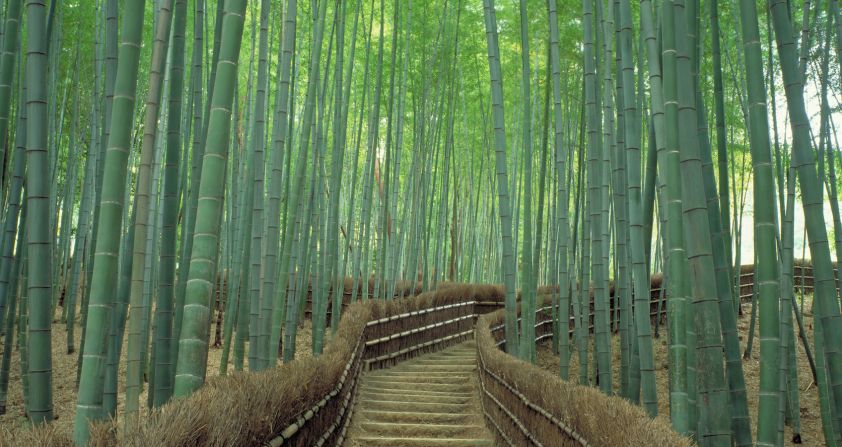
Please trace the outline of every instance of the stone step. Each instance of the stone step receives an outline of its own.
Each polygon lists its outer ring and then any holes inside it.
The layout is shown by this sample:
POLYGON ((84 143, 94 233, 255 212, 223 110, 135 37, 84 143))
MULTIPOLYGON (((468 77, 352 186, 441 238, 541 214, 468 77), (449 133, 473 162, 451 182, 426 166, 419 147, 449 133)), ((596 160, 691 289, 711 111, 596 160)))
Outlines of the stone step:
POLYGON ((383 372, 369 375, 371 379, 384 380, 394 382, 404 382, 417 384, 440 383, 446 384, 461 383, 467 383, 471 378, 469 374, 455 373, 451 374, 447 373, 426 373, 420 372, 406 371, 404 372, 383 372))
POLYGON ((465 403, 444 403, 411 401, 373 400, 365 399, 358 399, 357 403, 362 408, 371 410, 392 411, 434 412, 432 413, 440 412, 461 413, 468 409, 469 405, 465 403))
POLYGON ((379 391, 360 391, 357 399, 399 402, 419 402, 428 403, 451 404, 464 404, 470 401, 471 395, 463 396, 431 395, 425 394, 391 393, 379 391))
POLYGON ((407 386, 408 384, 400 382, 396 382, 398 386, 394 387, 374 386, 364 383, 359 387, 360 392, 369 392, 394 394, 403 395, 413 395, 442 396, 469 397, 473 395, 473 389, 464 384, 464 390, 457 390, 435 391, 419 387, 407 386))
MULTIPOLYGON (((419 390, 419 386, 416 384, 399 381, 383 380, 366 380, 365 383, 372 388, 389 389, 419 390)), ((469 392, 473 390, 470 384, 464 383, 451 384, 433 383, 424 384, 423 390, 426 391, 449 392, 469 392)))
POLYGON ((465 447, 488 446, 494 445, 490 439, 470 438, 461 439, 459 438, 440 439, 434 438, 414 438, 392 437, 359 437, 354 440, 358 446, 370 446, 377 447, 381 446, 396 447, 465 447))
POLYGON ((396 436, 409 437, 440 438, 461 438, 477 436, 480 437, 484 434, 485 427, 479 425, 459 424, 432 424, 398 423, 364 422, 360 424, 361 431, 369 435, 385 436, 398 437, 396 436))
POLYGON ((475 356, 439 356, 435 357, 425 357, 413 359, 409 360, 403 364, 421 363, 426 364, 444 363, 453 364, 476 364, 477 361, 475 356))
POLYGON ((464 373, 445 371, 428 371, 421 373, 413 371, 404 371, 398 370, 394 369, 386 369, 374 371, 366 373, 366 377, 398 376, 413 376, 422 375, 426 377, 446 377, 451 378, 456 377, 462 379, 470 380, 474 375, 470 373, 464 373))
POLYGON ((416 372, 459 372, 463 373, 468 372, 472 372, 476 370, 476 363, 464 364, 457 364, 446 362, 439 362, 435 363, 425 362, 413 362, 411 363, 402 364, 394 369, 396 370, 405 372, 409 371, 416 372))
POLYGON ((471 341, 436 353, 427 354, 398 364, 391 368, 367 372, 361 378, 355 402, 353 419, 344 445, 355 447, 381 446, 398 447, 457 447, 490 446, 494 444, 492 435, 485 426, 478 405, 476 374, 477 364, 475 343, 471 341))
POLYGON ((386 423, 430 423, 453 424, 460 424, 465 423, 476 416, 472 414, 460 414, 437 412, 396 411, 372 410, 358 408, 357 411, 365 420, 386 423))

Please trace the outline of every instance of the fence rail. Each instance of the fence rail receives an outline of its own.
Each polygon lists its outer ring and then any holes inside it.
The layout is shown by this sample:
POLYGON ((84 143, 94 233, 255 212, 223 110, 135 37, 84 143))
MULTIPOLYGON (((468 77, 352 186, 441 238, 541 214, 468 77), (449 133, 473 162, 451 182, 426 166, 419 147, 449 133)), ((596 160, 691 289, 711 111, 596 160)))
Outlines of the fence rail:
MULTIPOLYGON (((467 298, 463 301, 441 303, 449 298, 437 301, 435 291, 429 301, 412 298, 405 302, 419 301, 419 306, 430 305, 406 312, 398 312, 362 323, 364 327, 337 386, 312 406, 297 416, 293 422, 279 432, 267 445, 274 447, 287 446, 304 446, 341 445, 344 440, 355 402, 360 374, 365 370, 385 368, 430 351, 439 350, 472 337, 475 317, 475 300, 467 298), (314 424, 318 415, 330 407, 335 413, 329 424, 323 422, 314 424)), ((462 286, 456 296, 469 297, 470 286, 462 286)), ((382 302, 370 301, 367 305, 386 307, 386 314, 392 311, 382 302)))
MULTIPOLYGON (((294 442, 296 435, 304 431, 308 423, 335 400, 340 403, 332 405, 338 413, 314 445, 321 445, 334 440, 339 444, 343 441, 354 403, 359 375, 365 370, 385 368, 430 351, 438 350, 472 337, 476 320, 482 315, 496 311, 504 307, 502 292, 490 299, 478 295, 471 286, 450 286, 449 295, 452 302, 432 305, 407 312, 399 312, 367 322, 337 387, 283 430, 270 444, 275 447, 283 445, 304 445, 294 442)), ((488 366, 482 352, 478 348, 478 369, 484 414, 489 425, 497 434, 500 441, 510 445, 545 445, 538 433, 554 432, 557 437, 550 445, 589 446, 588 441, 575 428, 532 400, 488 366), (523 414, 529 414, 525 422, 523 414)), ((537 342, 554 336, 554 305, 546 304, 536 310, 535 336, 537 342)), ((655 277, 650 284, 650 316, 653 320, 666 317, 665 291, 661 277, 655 277)), ((754 272, 752 266, 742 266, 739 278, 739 297, 743 302, 752 300, 754 290, 754 272)), ((809 293, 813 290, 812 267, 795 266, 794 287, 809 293)), ((493 343, 499 350, 505 347, 504 324, 495 324, 489 328, 493 343)), ((618 309, 615 304, 613 285, 610 289, 609 313, 612 321, 616 321, 618 309)), ((588 316, 589 329, 593 330, 594 304, 591 300, 588 316)), ((568 329, 572 334, 576 317, 571 316, 568 329)), ((344 294, 346 299, 351 298, 347 289, 344 294)), ((442 291, 425 294, 436 296, 442 291)))
POLYGON ((554 436, 555 445, 576 445, 584 447, 589 447, 589 444, 580 433, 545 409, 532 401, 487 367, 481 350, 478 350, 478 367, 480 387, 483 395, 481 400, 486 421, 493 427, 499 436, 511 446, 523 445, 526 443, 515 443, 500 425, 500 423, 487 408, 487 402, 493 403, 500 413, 505 416, 509 423, 517 429, 524 440, 536 446, 543 446, 544 444, 537 435, 532 433, 523 421, 511 410, 506 407, 500 400, 505 394, 520 407, 520 412, 532 415, 531 422, 535 426, 536 419, 557 429, 557 436, 554 436))

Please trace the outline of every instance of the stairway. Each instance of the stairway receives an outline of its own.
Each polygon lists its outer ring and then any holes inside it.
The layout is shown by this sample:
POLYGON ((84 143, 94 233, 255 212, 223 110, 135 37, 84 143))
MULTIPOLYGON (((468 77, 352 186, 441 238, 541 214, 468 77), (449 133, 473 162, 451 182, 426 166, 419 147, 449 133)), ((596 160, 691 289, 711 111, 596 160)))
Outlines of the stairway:
POLYGON ((441 446, 454 447, 493 446, 492 436, 484 424, 479 399, 476 369, 476 343, 472 340, 436 353, 424 355, 391 368, 366 373, 362 376, 350 429, 345 443, 346 447, 381 446, 400 447, 441 446))

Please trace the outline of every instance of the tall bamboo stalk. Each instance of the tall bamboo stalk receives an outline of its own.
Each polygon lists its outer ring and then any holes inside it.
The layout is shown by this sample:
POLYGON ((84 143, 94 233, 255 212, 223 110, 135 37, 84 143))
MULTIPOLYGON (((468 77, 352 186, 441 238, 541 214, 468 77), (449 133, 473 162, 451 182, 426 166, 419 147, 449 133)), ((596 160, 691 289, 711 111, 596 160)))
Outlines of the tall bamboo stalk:
POLYGON ((108 143, 103 164, 103 196, 100 206, 97 242, 94 254, 93 277, 91 282, 85 340, 83 347, 78 401, 74 430, 74 441, 82 446, 89 440, 89 421, 101 418, 102 392, 102 382, 98 380, 105 358, 105 344, 111 312, 111 296, 116 284, 119 235, 122 219, 124 201, 125 181, 130 144, 132 117, 134 107, 140 52, 140 43, 143 26, 145 1, 141 0, 126 5, 119 59, 114 87, 115 93, 111 109, 113 125, 109 132, 108 143))
POLYGON ((212 294, 216 278, 216 267, 219 244, 220 223, 223 207, 224 174, 231 128, 231 110, 244 24, 244 18, 247 4, 246 0, 227 0, 224 9, 221 42, 217 71, 210 108, 210 113, 202 171, 200 190, 187 287, 174 386, 174 397, 188 396, 203 384, 207 367, 208 344, 212 294))
POLYGON ((835 408, 835 423, 842 421, 842 370, 842 354, 839 350, 839 341, 842 337, 842 318, 840 314, 826 226, 822 209, 823 191, 816 171, 811 142, 809 120, 806 112, 802 77, 798 70, 796 47, 794 43, 792 24, 788 16, 786 2, 771 0, 768 3, 774 27, 778 53, 784 82, 793 140, 793 165, 797 171, 802 193, 802 200, 813 265, 816 315, 821 321, 821 333, 824 343, 824 354, 828 371, 831 408, 835 408))
POLYGON ((498 204, 502 242, 502 251, 501 262, 504 284, 506 290, 505 307, 505 330, 506 348, 509 353, 516 353, 519 346, 517 323, 517 306, 516 302, 514 253, 512 241, 512 217, 508 187, 509 183, 506 166, 506 144, 503 99, 502 74, 498 41, 497 22, 494 0, 483 0, 488 57, 491 83, 492 109, 492 118, 494 133, 494 143, 496 162, 498 204))
POLYGON ((560 374, 563 379, 568 379, 569 373, 569 338, 568 334, 570 301, 571 301, 568 262, 569 225, 568 221, 569 199, 567 184, 561 176, 567 172, 566 154, 564 153, 563 114, 561 103, 562 99, 561 82, 561 70, 558 22, 555 0, 547 0, 550 31, 550 53, 552 76, 553 102, 553 141, 558 188, 556 199, 556 212, 558 232, 558 271, 550 274, 558 274, 559 294, 558 302, 559 310, 558 318, 560 327, 559 347, 560 357, 560 374))
MULTIPOLYGON (((2 50, 0 54, 0 170, 5 178, 5 166, 9 163, 6 161, 10 158, 8 130, 13 93, 13 80, 15 73, 15 66, 18 59, 17 55, 22 28, 21 24, 22 0, 12 0, 7 3, 4 13, 5 22, 3 28, 2 50)), ((0 181, 0 197, 3 197, 5 181, 0 181)))
POLYGON ((138 410, 138 401, 142 386, 142 364, 146 341, 142 335, 145 330, 144 318, 148 308, 144 295, 144 289, 148 284, 146 277, 147 241, 150 223, 153 195, 157 187, 152 180, 152 165, 155 158, 155 148, 165 68, 172 17, 172 0, 163 0, 160 6, 155 34, 149 80, 150 89, 147 93, 140 161, 135 199, 137 203, 137 215, 133 231, 135 240, 132 265, 129 324, 126 377, 126 404, 127 422, 138 410))
POLYGON ((49 154, 47 142, 47 64, 45 30, 46 22, 44 1, 27 0, 27 7, 26 96, 27 122, 26 155, 28 168, 26 179, 27 207, 27 243, 28 257, 27 292, 29 317, 28 326, 28 371, 30 390, 27 414, 32 422, 38 424, 49 422, 53 419, 51 322, 52 318, 52 238, 53 230, 50 226, 50 201, 49 154))
POLYGON ((155 340, 156 361, 154 371, 155 376, 154 405, 159 406, 166 402, 172 394, 172 360, 171 356, 173 287, 175 278, 175 254, 177 236, 178 210, 178 174, 181 152, 181 128, 182 94, 184 82, 185 29, 187 12, 185 0, 176 0, 173 19, 172 53, 171 53, 169 105, 167 126, 166 157, 162 190, 163 198, 163 209, 158 288, 156 309, 155 340))
POLYGON ((651 335, 651 326, 649 312, 649 285, 648 270, 645 263, 644 244, 650 241, 643 241, 643 218, 642 213, 640 167, 641 163, 640 148, 640 139, 641 119, 636 105, 635 90, 634 64, 632 60, 632 22, 630 0, 621 0, 620 5, 620 47, 621 51, 624 101, 626 157, 626 170, 629 202, 630 248, 635 301, 634 305, 635 327, 638 339, 641 381, 642 403, 650 416, 657 416, 657 399, 654 372, 654 358, 651 335))
POLYGON ((688 371, 690 365, 687 326, 687 304, 690 295, 683 226, 681 222, 681 185, 679 167, 677 123, 677 86, 675 72, 675 23, 671 8, 664 8, 664 19, 662 23, 661 50, 655 37, 653 9, 649 0, 642 0, 641 16, 642 28, 647 44, 647 57, 649 68, 654 126, 658 156, 658 170, 663 173, 666 201, 665 206, 668 226, 664 232, 666 240, 668 269, 666 274, 670 296, 667 315, 670 332, 670 415, 673 429, 682 434, 687 434, 691 431, 690 414, 691 408, 688 371))
MULTIPOLYGON (((297 4, 296 0, 288 0, 286 6, 281 58, 281 76, 279 80, 279 92, 276 106, 278 110, 274 126, 274 143, 272 153, 272 172, 269 185, 270 192, 267 225, 267 249, 263 267, 271 274, 265 275, 265 282, 261 299, 271 299, 275 302, 272 314, 272 330, 270 336, 271 343, 268 348, 274 353, 278 352, 285 309, 285 298, 279 299, 274 298, 276 288, 286 297, 287 272, 284 258, 279 264, 277 258, 279 243, 281 183, 284 177, 288 185, 291 175, 283 175, 283 164, 285 156, 289 162, 293 157, 289 149, 289 156, 282 155, 287 141, 289 141, 288 147, 292 147, 292 123, 293 109, 290 104, 294 86, 291 81, 292 55, 295 48, 297 4), (280 283, 276 284, 276 278, 280 278, 280 283)), ((282 254, 289 249, 290 238, 284 236, 282 254)), ((304 166, 300 162, 296 167, 298 179, 304 166)), ((287 219, 287 229, 291 226, 287 219)))
POLYGON ((521 0, 519 4, 520 10, 520 29, 522 78, 521 76, 522 106, 522 151, 524 163, 523 194, 523 219, 522 223, 523 235, 523 247, 521 251, 521 299, 523 312, 521 330, 522 337, 519 352, 520 358, 527 361, 534 362, 535 316, 535 285, 537 281, 533 264, 532 185, 533 146, 530 84, 531 80, 528 22, 526 4, 525 0, 521 0))

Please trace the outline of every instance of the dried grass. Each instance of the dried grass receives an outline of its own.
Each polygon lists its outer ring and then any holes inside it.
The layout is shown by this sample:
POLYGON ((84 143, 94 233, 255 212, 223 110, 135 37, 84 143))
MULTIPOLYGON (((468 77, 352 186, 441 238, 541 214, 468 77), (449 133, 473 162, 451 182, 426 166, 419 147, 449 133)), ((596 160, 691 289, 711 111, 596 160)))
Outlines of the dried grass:
MULTIPOLYGON (((119 443, 128 446, 164 445, 169 446, 244 446, 265 444, 303 412, 310 408, 335 387, 370 316, 368 306, 355 304, 349 307, 335 336, 327 345, 323 354, 317 358, 303 358, 260 373, 237 373, 209 380, 207 384, 188 398, 173 401, 152 414, 144 421, 126 432, 119 443)), ((327 410, 316 418, 331 416, 327 410)))
MULTIPOLYGON (((15 349, 12 354, 6 414, 0 415, 0 446, 24 446, 69 445, 64 442, 71 439, 76 409, 77 394, 75 381, 76 377, 78 351, 72 354, 66 354, 66 332, 63 324, 55 323, 52 329, 53 370, 63 372, 53 376, 55 420, 46 427, 33 428, 26 417, 24 406, 20 374, 19 352, 15 349)), ((296 359, 311 357, 311 326, 309 321, 305 321, 298 329, 296 359)), ((222 350, 217 348, 211 348, 208 354, 208 375, 211 381, 219 374, 222 350)), ((123 415, 125 392, 125 361, 119 364, 118 415, 123 415)), ((117 433, 122 433, 123 420, 121 418, 113 423, 96 425, 92 430, 102 429, 102 425, 107 425, 109 431, 119 426, 117 433)), ((145 385, 139 400, 142 404, 146 402, 149 387, 145 385)), ((76 330, 76 347, 80 345, 81 330, 76 330)), ((95 440, 102 442, 106 439, 105 434, 94 435, 95 440)), ((143 422, 146 418, 146 412, 141 412, 140 417, 143 422)), ((100 445, 111 445, 111 441, 100 445)), ((126 352, 125 338, 123 352, 126 352)), ((113 432, 107 436, 114 437, 113 432)))
MULTIPOLYGON (((691 446, 692 442, 672 431, 668 422, 662 418, 650 419, 642 409, 618 397, 609 397, 591 387, 585 387, 561 380, 554 374, 519 360, 499 350, 489 328, 500 323, 504 317, 502 311, 480 317, 476 331, 478 349, 486 368, 531 402, 544 410, 571 428, 591 445, 666 446, 691 446)), ((554 424, 524 403, 506 387, 496 383, 492 376, 481 372, 488 391, 517 417, 531 435, 545 445, 576 445, 576 443, 554 424)), ((484 406, 494 424, 498 427, 517 445, 524 445, 527 441, 522 433, 503 412, 495 409, 496 405, 492 399, 485 397, 484 406)), ((503 437, 498 435, 499 441, 503 442, 503 437)))
POLYGON ((40 426, 37 429, 8 431, 4 429, 0 436, 0 447, 31 446, 73 447, 74 445, 70 436, 59 427, 52 424, 40 426))
MULTIPOLYGON (((797 363, 800 393, 801 437, 804 445, 821 445, 824 441, 821 425, 820 411, 817 388, 813 380, 802 342, 797 338, 797 363)), ((668 341, 666 335, 654 340, 655 370, 657 389, 659 400, 659 414, 667 420, 670 414, 669 401, 669 384, 668 341)), ((750 417, 752 428, 752 437, 756 437, 756 429, 759 389, 759 328, 756 327, 753 348, 751 358, 743 360, 743 369, 746 382, 750 417)), ((551 342, 545 342, 538 345, 537 366, 557 376, 559 370, 559 357, 553 350, 551 342)), ((620 338, 615 334, 612 338, 612 361, 615 366, 612 370, 612 383, 618 385, 620 381, 620 338)), ((745 349, 750 321, 750 313, 748 305, 746 311, 738 320, 738 327, 741 343, 741 353, 745 349)), ((570 346, 575 351, 571 353, 569 367, 570 374, 569 381, 578 384, 579 359, 574 346, 570 346)), ((805 312, 804 319, 805 327, 811 346, 813 346, 812 316, 805 312)), ((594 366, 593 345, 589 343, 588 354, 588 362, 592 382, 594 366)), ((785 440, 791 440, 793 435, 791 427, 785 426, 785 440)), ((806 308, 810 307, 811 297, 807 296, 806 308)))
MULTIPOLYGON (((188 398, 176 400, 142 418, 123 432, 119 421, 97 424, 92 429, 93 445, 155 446, 240 446, 265 444, 334 389, 365 329, 365 324, 370 320, 437 306, 464 301, 474 289, 490 291, 495 289, 460 285, 442 284, 439 291, 404 300, 358 302, 348 306, 335 336, 326 344, 324 353, 318 358, 302 357, 293 362, 259 373, 233 373, 224 377, 211 377, 206 385, 188 398)), ((335 398, 299 431, 294 445, 310 445, 335 421, 340 399, 335 398)), ((71 432, 63 431, 60 437, 56 426, 52 434, 42 430, 24 430, 20 436, 47 436, 55 441, 38 442, 38 445, 62 445, 60 440, 71 432)), ((309 352, 308 327, 299 330, 299 352, 309 352)), ((406 326, 408 318, 387 326, 389 331, 395 331, 398 324, 406 326)), ((343 396, 353 390, 346 386, 339 395, 343 396)), ((209 366, 209 372, 217 371, 218 361, 217 365, 209 366)))

